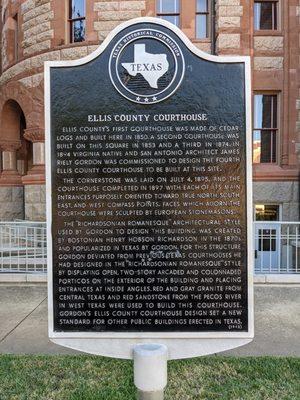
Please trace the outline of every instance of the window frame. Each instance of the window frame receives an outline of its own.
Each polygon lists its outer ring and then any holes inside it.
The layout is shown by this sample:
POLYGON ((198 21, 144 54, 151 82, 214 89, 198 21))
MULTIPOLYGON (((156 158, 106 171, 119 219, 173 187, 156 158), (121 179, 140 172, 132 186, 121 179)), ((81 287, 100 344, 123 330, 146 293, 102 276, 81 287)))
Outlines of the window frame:
POLYGON ((19 14, 17 13, 15 13, 13 17, 12 16, 14 23, 14 62, 17 62, 19 59, 19 14))
MULTIPOLYGON (((280 92, 272 91, 258 91, 253 93, 253 105, 252 103, 253 110, 252 133, 252 163, 255 165, 279 165, 279 159, 280 127, 280 114, 281 110, 280 101, 280 92), (270 128, 263 128, 265 127, 257 128, 255 125, 255 96, 259 95, 266 96, 271 96, 276 97, 277 108, 276 127, 271 126, 270 128), (270 151, 270 156, 271 162, 254 162, 254 132, 259 131, 269 131, 271 135, 273 131, 276 137, 275 154, 275 161, 272 161, 273 155, 273 148, 271 145, 270 151)), ((272 105, 272 109, 270 119, 272 126, 273 124, 273 103, 272 105)), ((261 155, 261 146, 260 148, 260 157, 261 155)), ((271 143, 272 145, 272 137, 271 139, 271 143)))
MULTIPOLYGON (((72 4, 73 0, 68 0, 68 16, 69 34, 69 39, 70 43, 81 43, 85 41, 86 41, 86 31, 85 33, 84 40, 83 40, 79 42, 74 41, 74 37, 73 33, 74 27, 73 29, 74 23, 74 22, 81 21, 86 21, 86 0, 84 2, 84 7, 85 5, 84 11, 85 9, 84 17, 72 18, 72 4)), ((86 23, 85 25, 85 30, 86 28, 86 23)))
POLYGON ((280 222, 282 219, 282 204, 278 202, 274 202, 270 201, 271 202, 266 202, 262 201, 264 202, 255 202, 253 205, 253 210, 254 222, 267 222, 265 223, 280 222), (278 219, 273 221, 274 220, 264 220, 256 219, 256 207, 261 205, 266 206, 273 206, 278 207, 278 219))
POLYGON ((199 41, 203 41, 208 40, 211 38, 211 32, 212 20, 211 22, 212 14, 212 1, 210 0, 206 0, 207 7, 207 11, 206 12, 202 12, 197 10, 197 0, 195 0, 195 40, 199 41), (199 15, 205 15, 206 17, 206 28, 207 36, 202 38, 197 37, 197 16, 199 15))
POLYGON ((178 25, 173 24, 181 29, 181 15, 182 7, 181 0, 178 1, 179 7, 179 12, 173 13, 163 13, 158 11, 158 5, 160 0, 155 0, 155 12, 157 17, 163 19, 165 18, 162 18, 166 16, 173 17, 178 17, 178 25))
POLYGON ((281 30, 281 21, 280 4, 280 0, 255 0, 253 6, 253 19, 254 31, 257 32, 277 32, 281 30), (256 28, 255 23, 255 5, 258 3, 272 3, 273 6, 275 5, 277 20, 276 19, 277 26, 278 27, 274 28, 274 18, 273 7, 272 8, 272 28, 270 29, 266 29, 256 28))

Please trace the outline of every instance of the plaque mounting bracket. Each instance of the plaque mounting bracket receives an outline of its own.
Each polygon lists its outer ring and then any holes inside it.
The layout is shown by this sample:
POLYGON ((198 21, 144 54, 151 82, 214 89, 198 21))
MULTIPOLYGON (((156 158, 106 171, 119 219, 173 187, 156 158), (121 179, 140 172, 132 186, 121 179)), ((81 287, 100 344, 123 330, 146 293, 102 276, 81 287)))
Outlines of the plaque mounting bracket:
POLYGON ((164 396, 164 390, 167 384, 167 368, 168 350, 166 346, 164 345, 153 343, 147 344, 137 344, 133 349, 134 371, 134 383, 138 390, 138 400, 163 400, 164 396))

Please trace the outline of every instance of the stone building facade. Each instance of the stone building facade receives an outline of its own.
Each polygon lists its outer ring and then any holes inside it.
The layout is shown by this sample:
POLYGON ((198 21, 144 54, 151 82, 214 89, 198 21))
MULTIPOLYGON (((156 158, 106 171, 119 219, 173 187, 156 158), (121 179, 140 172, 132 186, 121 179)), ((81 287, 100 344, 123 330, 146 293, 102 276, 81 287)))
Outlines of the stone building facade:
POLYGON ((0 141, 1 159, 0 182, 0 220, 22 219, 40 221, 45 219, 44 91, 43 82, 43 65, 45 60, 67 60, 80 58, 94 51, 112 29, 123 21, 142 16, 157 16, 175 23, 201 50, 219 55, 251 55, 254 116, 253 124, 254 180, 254 203, 258 206, 276 206, 282 220, 299 221, 299 161, 297 154, 300 150, 300 0, 76 0, 0 0, 1 17, 0 26, 1 43, 0 66, 0 141))

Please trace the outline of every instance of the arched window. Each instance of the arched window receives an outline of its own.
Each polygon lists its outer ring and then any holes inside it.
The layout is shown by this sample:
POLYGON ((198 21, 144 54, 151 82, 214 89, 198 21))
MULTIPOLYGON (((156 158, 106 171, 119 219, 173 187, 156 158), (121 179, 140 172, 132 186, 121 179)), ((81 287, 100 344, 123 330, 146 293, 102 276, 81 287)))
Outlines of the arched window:
POLYGON ((85 40, 85 12, 86 14, 85 0, 70 0, 69 3, 69 12, 70 34, 70 42, 72 43, 77 42, 81 42, 85 40))

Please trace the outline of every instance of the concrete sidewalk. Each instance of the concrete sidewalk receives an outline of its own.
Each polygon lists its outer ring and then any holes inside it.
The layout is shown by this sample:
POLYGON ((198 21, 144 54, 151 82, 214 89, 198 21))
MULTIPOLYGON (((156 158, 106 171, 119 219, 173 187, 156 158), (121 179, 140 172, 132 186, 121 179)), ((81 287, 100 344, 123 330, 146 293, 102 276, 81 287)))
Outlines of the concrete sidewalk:
MULTIPOLYGON (((77 354, 79 353, 53 344, 47 338, 47 292, 45 284, 2 285, 0 287, 0 353, 29 354, 77 354)), ((300 356, 300 285, 255 285, 255 339, 251 344, 222 354, 227 355, 265 355, 300 356)))

